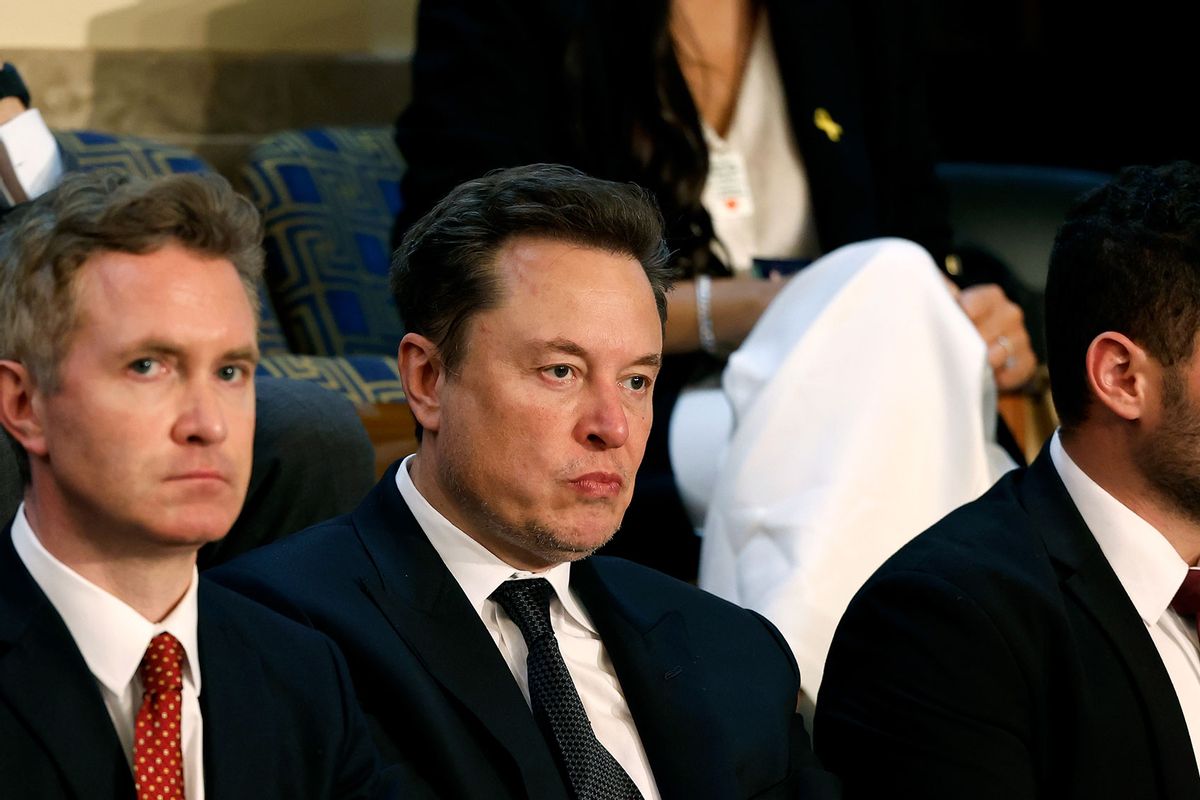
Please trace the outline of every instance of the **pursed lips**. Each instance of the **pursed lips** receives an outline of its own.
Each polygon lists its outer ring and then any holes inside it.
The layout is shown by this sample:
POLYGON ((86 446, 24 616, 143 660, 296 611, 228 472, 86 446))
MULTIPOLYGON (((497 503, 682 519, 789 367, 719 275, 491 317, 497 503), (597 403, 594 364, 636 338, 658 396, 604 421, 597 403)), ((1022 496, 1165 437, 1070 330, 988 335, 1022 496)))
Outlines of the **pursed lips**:
POLYGON ((594 471, 572 478, 567 481, 575 490, 586 496, 598 498, 614 497, 620 494, 625 482, 623 477, 618 473, 599 471, 594 471))

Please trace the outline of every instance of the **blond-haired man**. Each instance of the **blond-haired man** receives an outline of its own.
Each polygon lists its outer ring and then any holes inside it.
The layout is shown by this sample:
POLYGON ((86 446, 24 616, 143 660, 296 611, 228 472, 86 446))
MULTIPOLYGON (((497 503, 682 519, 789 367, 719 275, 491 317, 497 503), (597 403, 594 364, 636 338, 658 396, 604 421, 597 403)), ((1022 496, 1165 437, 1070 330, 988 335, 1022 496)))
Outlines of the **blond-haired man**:
POLYGON ((16 443, 28 470, 24 501, 0 540, 0 782, 6 797, 169 798, 216 796, 310 798, 370 796, 377 790, 376 760, 340 657, 328 641, 197 578, 196 550, 226 534, 241 508, 249 478, 255 414, 256 283, 261 266, 258 215, 221 178, 177 175, 148 182, 95 173, 73 176, 8 219, 0 239, 0 422, 16 443))

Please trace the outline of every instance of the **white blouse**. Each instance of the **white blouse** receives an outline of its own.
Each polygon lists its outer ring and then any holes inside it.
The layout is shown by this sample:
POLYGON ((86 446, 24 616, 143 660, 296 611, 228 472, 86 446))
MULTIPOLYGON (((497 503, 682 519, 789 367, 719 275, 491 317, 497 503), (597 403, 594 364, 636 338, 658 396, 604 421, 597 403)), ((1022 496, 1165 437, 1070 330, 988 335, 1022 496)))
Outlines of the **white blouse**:
POLYGON ((712 219, 717 240, 713 251, 737 273, 750 271, 754 257, 775 259, 814 258, 820 253, 805 167, 795 143, 766 15, 759 18, 730 127, 724 138, 703 122, 702 127, 709 152, 710 167, 701 200, 712 219))

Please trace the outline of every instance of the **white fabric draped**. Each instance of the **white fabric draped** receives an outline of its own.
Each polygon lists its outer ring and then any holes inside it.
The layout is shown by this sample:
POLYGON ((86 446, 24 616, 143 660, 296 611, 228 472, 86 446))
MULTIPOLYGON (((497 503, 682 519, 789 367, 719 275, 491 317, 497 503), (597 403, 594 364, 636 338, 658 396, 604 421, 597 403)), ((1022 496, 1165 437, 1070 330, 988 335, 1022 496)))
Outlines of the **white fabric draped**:
POLYGON ((806 696, 815 698, 834 629, 854 593, 891 554, 946 513, 981 494, 1013 463, 994 442, 995 390, 984 344, 949 292, 931 257, 919 246, 902 240, 882 239, 846 246, 820 259, 791 280, 728 363, 722 381, 735 424, 729 442, 687 443, 693 454, 704 448, 717 470, 703 532, 700 586, 766 616, 780 628, 796 655, 806 696))

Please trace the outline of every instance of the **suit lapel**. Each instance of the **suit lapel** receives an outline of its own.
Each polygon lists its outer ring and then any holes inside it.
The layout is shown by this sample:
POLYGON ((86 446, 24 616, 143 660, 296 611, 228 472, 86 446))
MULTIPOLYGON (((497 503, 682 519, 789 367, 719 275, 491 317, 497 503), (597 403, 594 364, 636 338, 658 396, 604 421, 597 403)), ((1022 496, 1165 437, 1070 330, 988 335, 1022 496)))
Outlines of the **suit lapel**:
POLYGON ((265 699, 272 696, 264 674, 262 662, 253 644, 238 635, 236 621, 225 621, 226 610, 215 601, 207 590, 206 581, 202 580, 199 587, 198 647, 202 680, 200 702, 203 726, 204 777, 206 796, 270 796, 274 788, 263 783, 263 776, 279 774, 265 759, 271 758, 274 749, 262 747, 262 743, 273 741, 279 733, 262 712, 265 699))
POLYGON ((692 655, 683 619, 677 611, 645 611, 605 580, 602 560, 590 559, 572 565, 571 583, 592 618, 612 661, 663 798, 735 797, 740 792, 730 766, 732 761, 705 699, 708 677, 701 662, 692 655))
POLYGON ((1188 729, 1174 687, 1146 627, 1078 511, 1052 463, 1048 445, 1031 467, 1021 488, 1022 502, 1040 530, 1051 558, 1059 564, 1066 593, 1074 597, 1110 640, 1126 667, 1142 700, 1143 711, 1159 762, 1158 769, 1164 780, 1165 795, 1174 797, 1195 796, 1200 792, 1200 778, 1188 729))
POLYGON ((354 514, 354 521, 361 543, 376 568, 375 574, 360 576, 358 584, 435 680, 466 709, 515 760, 531 798, 563 798, 564 788, 555 765, 522 694, 486 628, 424 534, 396 489, 394 465, 354 514))
POLYGON ((74 796, 81 798, 133 796, 132 775, 95 680, 64 623, 18 558, 11 540, 11 529, 6 529, 0 542, 0 701, 9 706, 53 758, 74 796))

